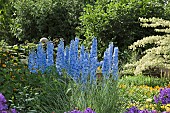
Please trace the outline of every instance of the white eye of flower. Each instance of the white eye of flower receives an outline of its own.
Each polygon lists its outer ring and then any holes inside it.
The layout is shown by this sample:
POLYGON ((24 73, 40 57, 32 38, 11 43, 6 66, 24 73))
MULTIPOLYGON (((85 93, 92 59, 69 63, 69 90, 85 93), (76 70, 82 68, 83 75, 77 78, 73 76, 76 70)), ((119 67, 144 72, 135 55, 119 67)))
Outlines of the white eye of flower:
POLYGON ((44 37, 40 39, 40 42, 43 43, 47 43, 49 40, 46 38, 44 37))

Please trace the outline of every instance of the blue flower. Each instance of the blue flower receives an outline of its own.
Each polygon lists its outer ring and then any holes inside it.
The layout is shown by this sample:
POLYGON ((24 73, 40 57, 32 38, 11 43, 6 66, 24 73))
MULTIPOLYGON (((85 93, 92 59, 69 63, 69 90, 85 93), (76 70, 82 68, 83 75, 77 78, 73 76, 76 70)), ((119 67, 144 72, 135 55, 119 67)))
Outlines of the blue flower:
POLYGON ((81 73, 82 73, 83 65, 83 61, 85 52, 85 48, 82 44, 80 51, 79 66, 80 72, 81 73))
POLYGON ((104 57, 102 65, 102 71, 103 75, 107 78, 109 77, 109 52, 107 48, 106 51, 104 53, 104 57))
POLYGON ((74 74, 75 75, 73 75, 75 80, 78 82, 78 80, 80 77, 80 73, 79 64, 78 51, 79 39, 77 38, 75 38, 74 45, 74 54, 75 56, 74 61, 75 61, 73 66, 74 74))
POLYGON ((38 69, 37 63, 36 60, 37 62, 37 57, 36 52, 32 50, 32 51, 29 52, 28 61, 28 68, 30 72, 35 73, 36 73, 38 69))
POLYGON ((54 60, 53 55, 54 51, 52 50, 54 50, 54 46, 52 42, 48 41, 47 44, 47 66, 51 66, 54 65, 54 61, 53 58, 54 60))
POLYGON ((82 71, 82 75, 81 79, 82 83, 87 83, 87 78, 89 74, 89 70, 90 72, 89 68, 90 70, 89 65, 90 67, 89 62, 89 56, 87 52, 84 53, 84 58, 82 62, 82 67, 83 65, 82 71))
POLYGON ((96 72, 98 64, 97 57, 97 38, 95 37, 94 39, 93 37, 92 44, 90 52, 90 81, 92 84, 92 80, 93 82, 96 78, 96 72))
POLYGON ((65 67, 64 56, 64 43, 62 39, 58 45, 56 57, 56 66, 57 70, 60 75, 62 74, 62 69, 66 68, 65 67))
POLYGON ((69 74, 73 77, 74 77, 74 73, 75 71, 74 69, 75 65, 74 67, 76 60, 75 54, 74 50, 75 52, 74 45, 74 40, 71 40, 69 53, 69 57, 70 65, 69 74))
POLYGON ((79 39, 77 38, 75 38, 74 45, 75 58, 77 61, 78 57, 78 51, 79 39))
POLYGON ((43 74, 47 66, 46 61, 46 54, 43 48, 42 43, 39 43, 37 49, 37 61, 36 62, 39 70, 40 70, 43 74))
POLYGON ((70 62, 69 59, 70 61, 69 56, 70 56, 69 53, 69 47, 67 46, 66 45, 64 57, 65 65, 65 69, 67 73, 68 74, 70 67, 70 62))
POLYGON ((115 47, 114 49, 113 58, 113 62, 112 69, 113 73, 112 74, 114 79, 117 80, 118 78, 118 47, 115 47))
POLYGON ((111 74, 112 70, 111 69, 113 61, 112 57, 113 55, 113 43, 110 43, 108 50, 109 54, 108 57, 109 55, 109 74, 111 74))

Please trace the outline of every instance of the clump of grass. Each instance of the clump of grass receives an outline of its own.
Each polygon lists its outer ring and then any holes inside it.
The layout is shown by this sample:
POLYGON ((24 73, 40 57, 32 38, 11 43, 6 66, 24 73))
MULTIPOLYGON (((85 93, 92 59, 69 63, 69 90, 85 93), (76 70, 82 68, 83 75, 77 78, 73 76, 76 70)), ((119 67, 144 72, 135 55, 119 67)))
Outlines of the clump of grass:
POLYGON ((34 107, 33 107, 37 112, 46 113, 53 113, 51 112, 58 113, 64 113, 64 111, 66 111, 70 109, 69 102, 70 102, 69 95, 66 94, 66 92, 68 88, 68 84, 70 79, 69 76, 65 75, 60 75, 56 72, 56 68, 54 67, 50 67, 48 71, 47 69, 47 73, 43 74, 42 75, 40 82, 40 83, 42 86, 40 87, 40 91, 39 95, 35 97, 34 103, 34 107))
POLYGON ((122 99, 119 94, 119 89, 117 86, 118 81, 114 81, 111 79, 104 79, 103 81, 99 83, 93 84, 89 82, 85 83, 87 84, 82 84, 76 83, 78 84, 72 84, 70 85, 71 97, 70 103, 73 110, 76 107, 81 110, 83 110, 88 107, 92 108, 96 113, 121 113, 124 109, 124 105, 121 104, 122 100, 120 99, 122 99))

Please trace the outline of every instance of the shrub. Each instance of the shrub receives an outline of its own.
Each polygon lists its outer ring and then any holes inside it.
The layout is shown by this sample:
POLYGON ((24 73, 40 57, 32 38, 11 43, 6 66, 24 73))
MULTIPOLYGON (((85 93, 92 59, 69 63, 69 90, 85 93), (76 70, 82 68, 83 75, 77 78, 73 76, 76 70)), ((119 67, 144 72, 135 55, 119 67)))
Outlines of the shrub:
POLYGON ((162 34, 163 35, 152 36, 146 37, 141 40, 139 40, 131 45, 130 48, 131 49, 134 51, 139 51, 139 54, 137 55, 140 55, 139 59, 134 64, 135 68, 134 73, 137 74, 144 72, 148 72, 148 75, 154 69, 158 69, 160 75, 161 69, 163 73, 163 69, 167 77, 169 73, 170 64, 169 66, 170 60, 170 53, 169 55, 170 48, 169 44, 170 40, 168 32, 169 33, 170 33, 169 28, 169 24, 170 22, 167 20, 160 19, 156 18, 148 18, 150 19, 139 18, 143 27, 154 27, 156 32, 161 32, 162 34), (167 69, 167 74, 166 72, 167 69))
POLYGON ((79 0, 64 0, 60 1, 54 0, 37 0, 39 1, 31 0, 26 0, 24 1, 18 0, 12 3, 15 9, 15 17, 16 18, 12 19, 13 24, 11 26, 11 31, 16 38, 22 42, 27 40, 32 42, 33 41, 38 41, 42 37, 51 37, 51 39, 58 38, 56 39, 63 38, 64 38, 66 42, 69 42, 71 38, 75 36, 75 28, 79 23, 78 16, 79 18, 79 12, 82 10, 83 2, 79 0))

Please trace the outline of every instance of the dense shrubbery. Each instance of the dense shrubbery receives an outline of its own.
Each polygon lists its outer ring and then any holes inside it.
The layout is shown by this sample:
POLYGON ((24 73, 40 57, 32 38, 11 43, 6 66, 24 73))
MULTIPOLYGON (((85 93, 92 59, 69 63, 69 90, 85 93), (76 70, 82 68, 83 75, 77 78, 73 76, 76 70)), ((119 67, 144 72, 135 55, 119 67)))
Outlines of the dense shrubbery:
POLYGON ((134 0, 129 2, 121 1, 117 1, 113 0, 108 2, 104 1, 98 1, 93 5, 87 5, 84 9, 84 13, 83 11, 80 18, 81 24, 82 25, 76 28, 78 29, 80 34, 83 34, 86 38, 87 39, 83 42, 89 45, 92 38, 94 36, 98 37, 100 42, 98 45, 100 49, 99 52, 101 56, 104 49, 106 48, 110 41, 115 42, 113 43, 119 47, 120 47, 120 51, 122 52, 133 42, 146 36, 148 36, 154 33, 152 28, 143 28, 140 26, 140 22, 138 20, 139 17, 144 17, 148 18, 151 17, 155 17, 166 18, 167 12, 165 15, 164 3, 162 0, 158 1, 159 0, 142 0, 144 1, 134 0))
POLYGON ((57 38, 64 38, 67 43, 72 37, 75 37, 75 32, 76 32, 75 28, 78 26, 79 22, 78 18, 80 14, 78 13, 82 11, 82 8, 84 4, 84 3, 79 0, 64 0, 60 1, 54 0, 45 0, 47 1, 41 0, 37 1, 31 0, 19 1, 21 0, 16 0, 16 1, 12 3, 15 10, 14 9, 15 18, 12 19, 11 30, 13 34, 17 39, 22 41, 22 42, 26 40, 31 41, 37 41, 42 37, 51 37, 52 39, 57 38))

